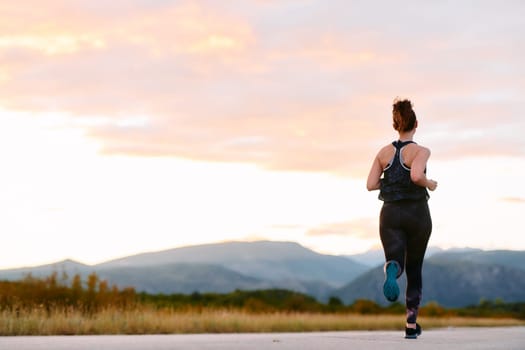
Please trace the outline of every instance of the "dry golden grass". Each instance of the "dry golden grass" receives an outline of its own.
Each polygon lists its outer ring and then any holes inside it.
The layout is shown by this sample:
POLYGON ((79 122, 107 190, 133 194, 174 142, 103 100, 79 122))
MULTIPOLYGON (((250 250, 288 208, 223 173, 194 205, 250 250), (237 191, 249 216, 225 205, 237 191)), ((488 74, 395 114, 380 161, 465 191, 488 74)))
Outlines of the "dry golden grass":
MULTIPOLYGON (((183 333, 276 332, 340 331, 345 330, 395 330, 404 329, 403 315, 371 315, 337 314, 287 313, 253 314, 232 310, 207 310, 199 312, 191 311, 187 312, 149 309, 130 311, 121 311, 108 309, 88 317, 76 311, 53 311, 49 314, 42 310, 27 311, 16 314, 8 311, 0 312, 0 335, 75 335, 98 334, 158 334, 183 333)), ((513 319, 451 318, 439 318, 421 317, 420 321, 426 329, 439 327, 492 326, 504 326, 525 325, 525 321, 513 319)))

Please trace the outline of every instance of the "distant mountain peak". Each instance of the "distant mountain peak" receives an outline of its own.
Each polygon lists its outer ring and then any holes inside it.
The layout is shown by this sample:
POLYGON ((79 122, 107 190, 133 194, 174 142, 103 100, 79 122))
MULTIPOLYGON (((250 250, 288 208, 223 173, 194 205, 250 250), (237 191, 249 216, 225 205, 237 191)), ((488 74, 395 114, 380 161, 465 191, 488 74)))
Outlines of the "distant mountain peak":
MULTIPOLYGON (((283 288, 302 292, 326 301, 329 295, 340 296, 346 303, 361 297, 380 301, 384 299, 382 292, 384 256, 382 250, 370 251, 360 256, 344 257, 317 253, 295 242, 281 241, 235 241, 184 247, 135 255, 91 266, 69 259, 42 266, 0 271, 0 280, 11 280, 25 278, 30 272, 33 277, 45 277, 55 272, 61 277, 64 271, 69 277, 78 274, 83 278, 93 272, 110 283, 122 286, 133 286, 138 290, 153 293, 165 293, 202 291, 223 292, 239 289, 283 288), (372 267, 365 266, 366 259, 371 259, 372 267)), ((448 250, 428 248, 424 271, 426 281, 425 300, 434 300, 443 305, 464 305, 478 302, 480 297, 501 297, 506 301, 523 300, 525 255, 525 251, 485 251, 467 248, 448 250), (447 286, 451 284, 458 286, 452 294, 448 287, 440 291, 439 286, 447 286)))
POLYGON ((53 264, 66 265, 74 265, 83 266, 87 266, 89 265, 84 264, 72 259, 68 258, 61 261, 60 261, 53 264))
POLYGON ((216 263, 217 261, 226 262, 232 260, 238 261, 247 260, 287 260, 318 256, 321 255, 303 246, 296 242, 282 241, 273 241, 263 240, 250 242, 242 241, 235 241, 206 244, 187 246, 152 252, 143 253, 113 260, 96 265, 100 267, 115 266, 155 265, 181 262, 194 263, 216 263))

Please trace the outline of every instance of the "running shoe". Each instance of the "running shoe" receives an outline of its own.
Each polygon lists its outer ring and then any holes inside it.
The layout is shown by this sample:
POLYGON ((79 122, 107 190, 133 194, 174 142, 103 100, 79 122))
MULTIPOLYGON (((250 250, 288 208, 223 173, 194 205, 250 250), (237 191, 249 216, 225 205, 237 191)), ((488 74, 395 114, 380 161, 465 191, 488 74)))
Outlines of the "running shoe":
POLYGON ((422 330, 419 324, 417 322, 416 324, 416 328, 410 328, 406 327, 405 330, 405 338, 408 339, 417 339, 417 337, 421 335, 422 331, 422 330))
POLYGON ((398 269, 398 265, 394 262, 386 263, 385 270, 385 281, 383 287, 383 291, 385 298, 391 302, 397 301, 400 291, 397 282, 398 269))

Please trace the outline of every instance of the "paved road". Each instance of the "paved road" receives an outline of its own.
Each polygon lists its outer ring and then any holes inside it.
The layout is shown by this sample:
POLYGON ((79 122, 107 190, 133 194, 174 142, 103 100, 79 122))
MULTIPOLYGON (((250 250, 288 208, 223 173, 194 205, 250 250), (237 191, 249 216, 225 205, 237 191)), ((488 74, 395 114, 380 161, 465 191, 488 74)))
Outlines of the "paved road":
POLYGON ((176 349, 205 350, 209 349, 232 350, 244 349, 253 350, 291 349, 308 350, 333 350, 346 349, 373 350, 396 350, 401 349, 436 350, 440 349, 447 350, 457 349, 466 350, 483 350, 487 349, 525 350, 525 327, 514 327, 510 328, 456 328, 424 331, 423 335, 416 340, 405 340, 402 332, 382 331, 365 332, 361 331, 339 332, 240 334, 161 335, 129 336, 124 335, 108 336, 64 336, 32 337, 0 337, 0 350, 39 350, 43 349, 58 350, 101 350, 176 349))

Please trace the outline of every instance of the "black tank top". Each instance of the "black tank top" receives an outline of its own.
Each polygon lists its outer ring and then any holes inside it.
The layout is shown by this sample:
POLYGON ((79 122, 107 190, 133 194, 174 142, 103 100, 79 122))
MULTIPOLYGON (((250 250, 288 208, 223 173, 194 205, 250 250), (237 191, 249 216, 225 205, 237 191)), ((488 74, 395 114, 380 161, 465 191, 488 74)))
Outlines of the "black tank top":
POLYGON ((410 169, 403 162, 401 151, 406 145, 416 142, 410 141, 394 141, 393 144, 396 149, 394 156, 383 172, 383 177, 380 181, 380 188, 379 199, 388 202, 403 200, 413 200, 428 199, 429 195, 426 188, 417 185, 410 179, 410 169))

